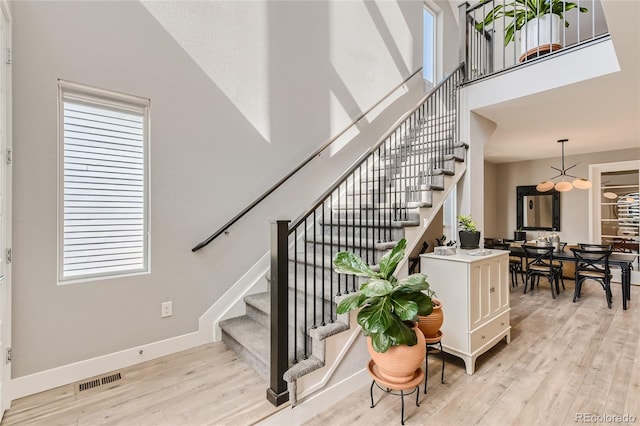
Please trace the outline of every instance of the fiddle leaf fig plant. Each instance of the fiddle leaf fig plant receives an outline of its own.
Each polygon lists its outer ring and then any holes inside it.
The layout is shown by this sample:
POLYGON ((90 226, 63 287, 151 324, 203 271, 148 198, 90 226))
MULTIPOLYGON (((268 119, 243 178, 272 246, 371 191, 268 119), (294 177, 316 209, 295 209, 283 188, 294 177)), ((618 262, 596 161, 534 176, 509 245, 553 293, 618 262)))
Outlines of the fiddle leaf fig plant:
POLYGON ((357 315, 357 322, 362 328, 365 336, 371 337, 372 346, 376 352, 385 352, 392 346, 405 344, 411 346, 417 344, 417 336, 410 326, 419 316, 429 315, 433 309, 432 298, 435 294, 430 290, 424 274, 419 273, 400 280, 393 275, 398 265, 403 258, 406 246, 406 240, 402 238, 392 250, 383 256, 379 263, 380 271, 376 272, 354 253, 346 251, 337 253, 333 261, 336 272, 369 278, 360 287, 359 292, 346 297, 338 304, 337 313, 343 314, 355 309, 361 308, 357 315))

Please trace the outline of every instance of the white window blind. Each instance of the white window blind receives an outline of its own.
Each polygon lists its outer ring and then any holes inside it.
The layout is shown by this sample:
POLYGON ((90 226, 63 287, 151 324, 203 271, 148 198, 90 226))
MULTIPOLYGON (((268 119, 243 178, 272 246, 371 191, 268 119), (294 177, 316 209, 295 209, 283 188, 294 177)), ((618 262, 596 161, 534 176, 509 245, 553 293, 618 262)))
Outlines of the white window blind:
POLYGON ((109 92, 60 81, 60 106, 62 146, 62 208, 60 281, 141 272, 148 270, 147 180, 146 155, 149 100, 109 92))
POLYGON ((452 241, 457 241, 458 239, 456 235, 457 226, 456 213, 456 201, 457 197, 456 192, 456 187, 453 187, 445 200, 443 204, 443 228, 444 234, 447 238, 447 242, 452 241))

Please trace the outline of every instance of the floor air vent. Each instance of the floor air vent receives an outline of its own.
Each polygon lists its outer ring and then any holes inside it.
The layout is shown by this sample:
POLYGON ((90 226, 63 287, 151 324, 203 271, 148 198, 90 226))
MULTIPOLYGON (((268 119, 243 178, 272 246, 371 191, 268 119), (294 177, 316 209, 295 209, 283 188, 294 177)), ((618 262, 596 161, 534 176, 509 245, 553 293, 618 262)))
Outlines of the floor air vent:
POLYGON ((77 387, 77 392, 81 392, 86 391, 92 389, 121 380, 122 376, 121 372, 111 374, 104 376, 90 379, 84 382, 79 383, 77 387))

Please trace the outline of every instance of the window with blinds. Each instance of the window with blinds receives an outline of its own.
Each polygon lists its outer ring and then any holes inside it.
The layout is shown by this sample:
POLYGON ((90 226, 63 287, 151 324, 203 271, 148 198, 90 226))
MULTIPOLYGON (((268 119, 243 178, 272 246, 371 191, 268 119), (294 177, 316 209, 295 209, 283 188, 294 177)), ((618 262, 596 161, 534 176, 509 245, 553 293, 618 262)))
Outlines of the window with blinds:
POLYGON ((64 281, 144 272, 148 270, 148 178, 147 161, 149 100, 68 82, 59 81, 61 160, 60 265, 59 280, 64 281))
POLYGON ((443 204, 443 230, 444 234, 447 238, 447 241, 458 241, 458 236, 455 234, 457 233, 456 204, 457 196, 456 187, 454 186, 448 195, 443 204))

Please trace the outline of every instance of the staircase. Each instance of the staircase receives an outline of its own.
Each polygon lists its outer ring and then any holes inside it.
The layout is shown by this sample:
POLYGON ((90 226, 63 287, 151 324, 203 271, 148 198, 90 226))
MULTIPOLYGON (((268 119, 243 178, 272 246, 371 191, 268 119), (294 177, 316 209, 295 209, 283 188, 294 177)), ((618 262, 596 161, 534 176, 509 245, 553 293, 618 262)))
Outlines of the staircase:
MULTIPOLYGON (((357 291, 361 282, 357 277, 338 275, 332 269, 332 259, 338 251, 347 250, 355 252, 368 264, 376 265, 382 256, 407 234, 407 230, 431 221, 441 205, 442 195, 457 181, 447 176, 460 176, 465 160, 467 145, 457 141, 457 89, 461 68, 438 85, 419 107, 375 146, 363 160, 346 172, 343 179, 326 193, 311 210, 293 223, 283 237, 288 244, 288 255, 279 263, 286 272, 286 283, 269 283, 288 294, 288 330, 282 338, 288 341, 288 368, 279 375, 286 384, 293 405, 296 399, 296 379, 325 365, 324 340, 330 336, 348 329, 350 324, 337 319, 335 297, 357 291)), ((221 321, 222 340, 245 360, 268 382, 271 376, 270 340, 273 333, 270 327, 271 292, 245 296, 246 315, 221 321)), ((415 239, 408 241, 409 253, 420 244, 420 232, 414 231, 415 239)))

